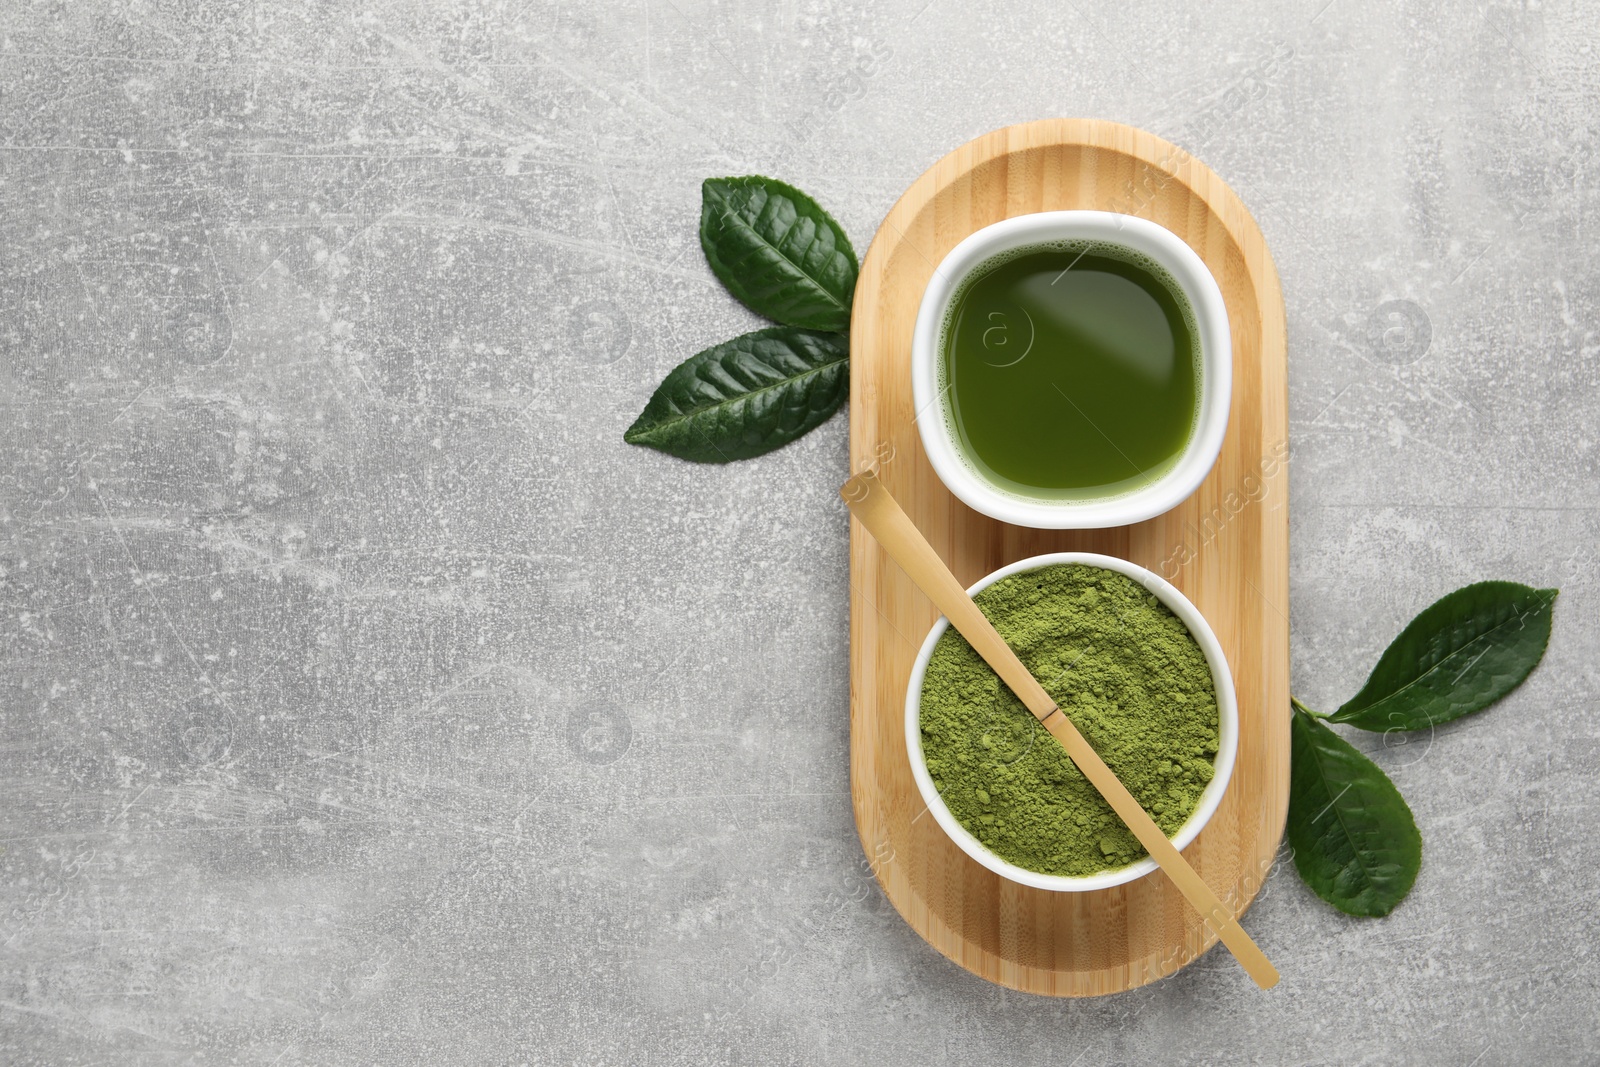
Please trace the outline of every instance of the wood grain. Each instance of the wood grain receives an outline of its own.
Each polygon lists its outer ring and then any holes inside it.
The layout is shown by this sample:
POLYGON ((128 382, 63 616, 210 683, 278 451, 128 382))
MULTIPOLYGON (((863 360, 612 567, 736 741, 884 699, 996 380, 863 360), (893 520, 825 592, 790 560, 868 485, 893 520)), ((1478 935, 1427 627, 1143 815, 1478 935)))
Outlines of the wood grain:
MULTIPOLYGON (((1048 551, 1094 551, 1127 558, 1164 575, 1191 599, 1211 624, 1228 658, 1238 693, 1241 740, 1232 782, 1218 812, 1184 855, 1235 914, 1247 907, 1271 866, 1283 828, 1288 783, 1287 458, 1286 344, 1281 290, 1261 233, 1239 199, 1205 166, 1156 136, 1108 121, 1061 119, 1012 126, 980 137, 945 157, 914 183, 886 217, 861 267, 851 330, 851 458, 853 471, 874 470, 964 585, 1016 559, 1048 551), (1151 219, 1181 236, 1206 261, 1227 302, 1233 338, 1234 380, 1230 426, 1218 462, 1203 486, 1179 508, 1142 524, 1099 531, 1040 531, 1004 525, 968 509, 941 485, 921 447, 910 393, 910 338, 921 294, 938 261, 961 239, 985 225, 1023 213, 1070 208, 1117 210, 1151 219)), ((1210 947, 1216 937, 1171 882, 1159 874, 1094 893, 1055 893, 1012 884, 967 858, 925 813, 908 762, 903 727, 905 689, 916 652, 938 612, 858 523, 851 522, 851 778, 858 831, 878 880, 901 915, 940 952, 980 976, 1019 990, 1061 996, 1097 995, 1132 988, 1173 972, 1210 947)))
POLYGON ((840 490, 852 513, 943 614, 1064 749, 1074 765, 1084 775, 1180 891, 1263 990, 1279 982, 1278 972, 1215 894, 1037 680, 972 599, 871 469, 853 476, 840 490))

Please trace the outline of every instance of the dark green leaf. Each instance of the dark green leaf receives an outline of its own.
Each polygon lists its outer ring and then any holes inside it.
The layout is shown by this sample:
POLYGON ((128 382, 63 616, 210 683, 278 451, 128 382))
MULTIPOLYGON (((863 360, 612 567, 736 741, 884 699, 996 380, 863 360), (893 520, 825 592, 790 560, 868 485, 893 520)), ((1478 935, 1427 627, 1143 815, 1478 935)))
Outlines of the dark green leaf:
POLYGON ((1291 780, 1286 832, 1300 876, 1322 899, 1350 915, 1385 916, 1410 892, 1421 865, 1421 839, 1411 812, 1398 790, 1377 766, 1318 720, 1296 709, 1291 716, 1291 780))
POLYGON ((858 265, 854 251, 841 227, 807 195, 781 182, 760 176, 707 179, 704 183, 700 239, 710 267, 730 292, 753 311, 784 324, 841 332, 848 326, 858 265))
POLYGON ((1549 638, 1555 589, 1542 590, 1511 582, 1482 582, 1456 590, 1428 607, 1409 624, 1383 654, 1361 691, 1329 718, 1334 721, 1376 731, 1421 729, 1485 709, 1518 686, 1540 662, 1549 638))
POLYGON ((694 355, 669 373, 624 437, 630 443, 648 446, 691 461, 718 463, 761 455, 789 443, 827 420, 837 409, 848 391, 848 348, 840 335, 790 327, 773 327, 744 335, 694 355))

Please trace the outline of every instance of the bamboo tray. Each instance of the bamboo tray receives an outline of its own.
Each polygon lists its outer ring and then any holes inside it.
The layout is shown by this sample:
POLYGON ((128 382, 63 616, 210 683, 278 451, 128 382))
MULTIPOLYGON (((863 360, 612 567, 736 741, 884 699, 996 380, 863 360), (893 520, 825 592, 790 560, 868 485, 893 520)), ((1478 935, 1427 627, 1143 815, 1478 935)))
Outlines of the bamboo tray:
MULTIPOLYGON (((861 267, 851 328, 850 449, 853 471, 873 468, 965 585, 1016 559, 1046 552, 1084 550, 1137 561, 1174 582, 1206 616, 1227 653, 1238 692, 1241 732, 1236 768, 1221 807, 1185 855, 1227 905, 1241 912, 1253 899, 1274 860, 1286 813, 1289 751, 1286 336, 1280 284, 1261 232, 1237 196, 1206 166, 1152 134, 1107 121, 1058 119, 1012 126, 984 135, 944 157, 917 180, 888 213, 861 267), (1216 466, 1201 488, 1176 510, 1135 526, 1093 531, 1041 531, 1008 526, 969 510, 942 486, 922 449, 914 420, 909 368, 910 338, 921 294, 936 265, 955 244, 978 228, 1017 214, 1073 208, 1116 210, 1157 221, 1187 241, 1213 272, 1228 306, 1233 340, 1234 378, 1230 426, 1216 466)), ((1090 996, 1130 989, 1172 973, 1208 949, 1216 939, 1161 873, 1094 894, 1059 894, 1013 885, 968 859, 926 814, 911 773, 903 732, 904 696, 913 659, 938 613, 854 520, 851 524, 851 782, 856 822, 869 862, 889 899, 912 927, 939 951, 974 974, 1014 989, 1057 996, 1090 996)))

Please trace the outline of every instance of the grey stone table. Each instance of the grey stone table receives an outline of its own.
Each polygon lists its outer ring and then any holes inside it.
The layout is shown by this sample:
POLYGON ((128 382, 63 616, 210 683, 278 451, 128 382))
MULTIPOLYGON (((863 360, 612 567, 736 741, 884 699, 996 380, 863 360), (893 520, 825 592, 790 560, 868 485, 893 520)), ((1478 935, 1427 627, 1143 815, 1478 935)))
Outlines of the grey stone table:
POLYGON ((1029 3, 987 13, 959 3, 461 3, 6 3, 0 27, 0 1063, 31 1064, 565 1064, 1285 1063, 1481 1065, 1587 1061, 1600 1007, 1596 558, 1600 359, 1599 9, 1569 2, 1380 6, 1333 0, 1234 5, 1029 3), (1155 986, 1088 1003, 1008 993, 952 966, 913 934, 866 878, 847 797, 847 519, 834 494, 847 466, 844 419, 765 459, 716 469, 625 446, 620 434, 667 368, 756 321, 715 285, 695 240, 701 178, 771 171, 815 193, 864 247, 897 194, 948 149, 1002 124, 1055 114, 1116 118, 1175 138, 1225 176, 1257 215, 1282 270, 1290 323, 1293 686, 1322 708, 1353 694, 1380 648, 1417 609, 1460 583, 1496 576, 1564 589, 1545 666, 1503 706, 1404 745, 1359 738, 1409 796, 1427 844, 1416 892, 1386 921, 1350 921, 1320 903, 1280 864, 1248 921, 1286 980, 1264 995, 1218 952, 1155 986))

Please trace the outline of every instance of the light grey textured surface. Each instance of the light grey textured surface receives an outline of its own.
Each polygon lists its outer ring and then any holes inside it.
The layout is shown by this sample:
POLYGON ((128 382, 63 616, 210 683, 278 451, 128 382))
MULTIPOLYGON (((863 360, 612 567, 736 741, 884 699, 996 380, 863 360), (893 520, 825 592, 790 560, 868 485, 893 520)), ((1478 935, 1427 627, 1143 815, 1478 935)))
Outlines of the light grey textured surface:
POLYGON ((5 1064, 578 1063, 1294 1063, 1474 1065, 1589 1061, 1600 1015, 1596 564, 1600 187, 1600 8, 1568 2, 1366 6, 1347 0, 1236 5, 1032 3, 984 14, 965 4, 709 3, 34 4, 0 1, 0 1057, 5 1064), (703 176, 770 171, 814 193, 865 247, 888 206, 935 158, 986 129, 1052 114, 1117 118, 1175 138, 1223 175, 1258 216, 1282 270, 1291 334, 1293 682, 1313 707, 1344 700, 1406 618, 1453 586, 1493 576, 1563 587, 1546 665, 1504 705, 1401 748, 1362 738, 1408 795, 1426 839, 1425 869, 1412 897, 1387 921, 1345 920, 1278 869, 1248 923, 1286 978, 1264 995, 1218 952, 1154 987, 1090 1003, 1006 993, 948 964, 898 919, 863 871, 848 799, 845 420, 767 458, 722 469, 687 465, 620 442, 658 377, 684 356, 755 324, 711 279, 694 237, 703 176))

